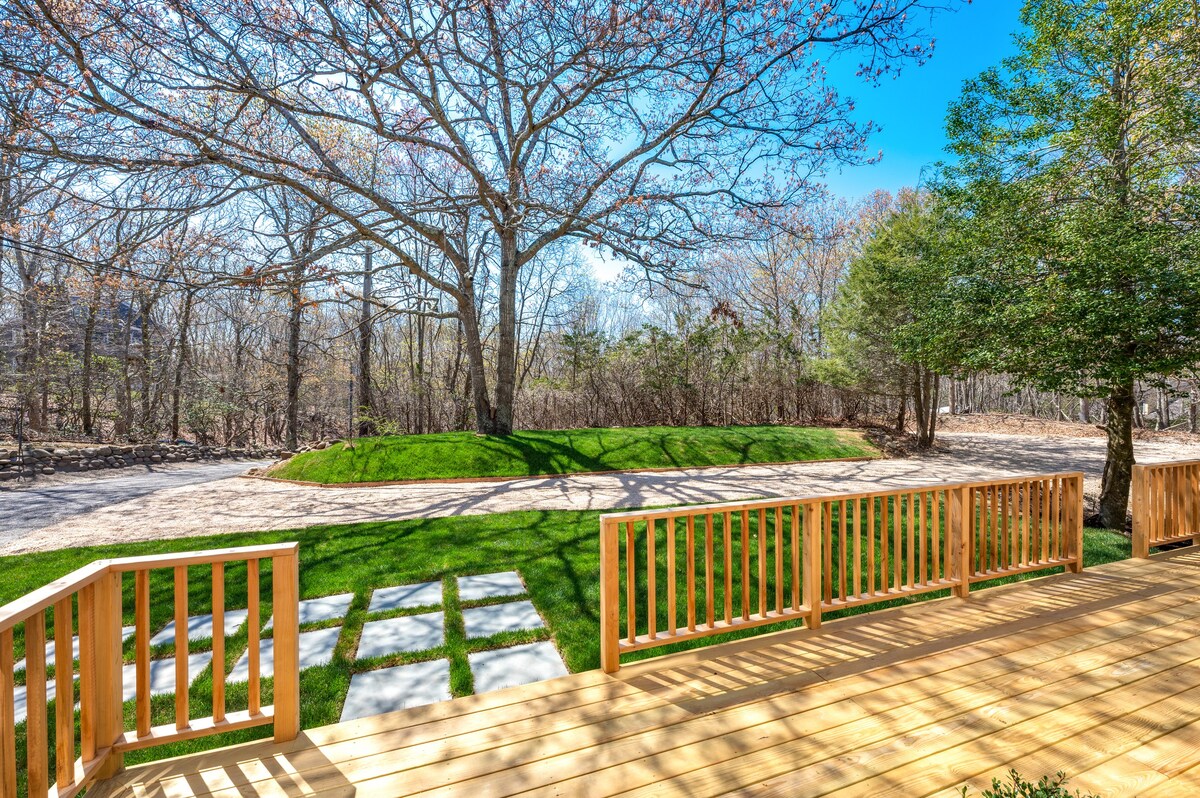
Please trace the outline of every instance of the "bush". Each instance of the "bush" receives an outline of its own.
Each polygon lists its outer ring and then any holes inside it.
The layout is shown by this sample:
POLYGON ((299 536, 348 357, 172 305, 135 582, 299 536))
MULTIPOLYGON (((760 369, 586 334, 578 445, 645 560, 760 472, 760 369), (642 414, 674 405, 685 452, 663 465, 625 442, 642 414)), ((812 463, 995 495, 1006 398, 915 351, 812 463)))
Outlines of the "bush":
MULTIPOLYGON (((999 778, 993 778, 991 788, 983 791, 982 798, 1101 798, 1093 794, 1084 795, 1077 791, 1071 792, 1066 788, 1067 776, 1060 770, 1054 777, 1044 776, 1035 784, 1022 777, 1016 770, 1010 769, 1008 773, 1009 781, 1003 784, 999 778)), ((968 797, 968 787, 961 787, 962 798, 968 797)))

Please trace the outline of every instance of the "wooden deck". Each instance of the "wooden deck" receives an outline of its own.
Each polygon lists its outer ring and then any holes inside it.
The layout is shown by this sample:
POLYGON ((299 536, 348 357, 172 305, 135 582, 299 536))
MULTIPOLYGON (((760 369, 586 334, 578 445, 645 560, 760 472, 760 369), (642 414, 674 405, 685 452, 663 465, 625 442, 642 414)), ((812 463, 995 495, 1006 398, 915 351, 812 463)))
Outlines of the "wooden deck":
POLYGON ((973 593, 968 600, 947 599, 829 622, 819 630, 792 630, 626 666, 612 677, 595 670, 525 687, 307 731, 291 744, 255 743, 131 769, 88 796, 392 796, 415 794, 490 796, 517 794, 687 796, 723 794, 798 796, 950 796, 964 783, 980 787, 1012 766, 1031 778, 1065 769, 1073 786, 1108 796, 1200 796, 1200 550, 1195 548, 973 593))

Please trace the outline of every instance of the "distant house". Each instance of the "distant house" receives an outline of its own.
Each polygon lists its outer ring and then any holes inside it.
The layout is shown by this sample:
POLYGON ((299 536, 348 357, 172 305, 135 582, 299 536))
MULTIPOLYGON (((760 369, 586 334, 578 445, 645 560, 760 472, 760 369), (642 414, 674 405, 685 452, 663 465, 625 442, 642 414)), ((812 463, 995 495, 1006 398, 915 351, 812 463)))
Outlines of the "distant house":
MULTIPOLYGON (((122 353, 127 328, 129 339, 129 358, 135 359, 140 357, 142 340, 146 329, 157 327, 152 319, 148 320, 129 302, 121 300, 114 304, 106 304, 97 309, 92 338, 94 356, 116 357, 122 353)), ((82 355, 88 312, 87 304, 80 297, 70 296, 64 304, 50 311, 50 317, 46 326, 52 349, 82 355)), ((4 362, 9 370, 16 371, 23 346, 24 330, 19 318, 11 317, 0 320, 0 362, 4 362)))

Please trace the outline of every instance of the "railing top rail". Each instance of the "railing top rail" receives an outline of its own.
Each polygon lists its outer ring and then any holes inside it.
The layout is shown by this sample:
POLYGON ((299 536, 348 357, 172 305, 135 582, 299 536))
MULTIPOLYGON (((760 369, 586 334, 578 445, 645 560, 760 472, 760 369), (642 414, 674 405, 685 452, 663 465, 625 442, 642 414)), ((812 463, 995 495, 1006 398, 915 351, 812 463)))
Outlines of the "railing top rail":
POLYGON ((1134 469, 1179 467, 1200 465, 1200 459, 1193 459, 1189 460, 1157 461, 1142 463, 1135 463, 1134 469))
POLYGON ((235 547, 183 553, 97 560, 71 572, 39 589, 0 607, 0 633, 12 628, 36 612, 47 609, 56 603, 93 583, 106 574, 158 568, 258 559, 297 553, 299 543, 286 543, 244 547, 235 547))
POLYGON ((1084 478, 1081 471, 1008 476, 994 479, 953 482, 936 482, 867 491, 829 492, 730 502, 718 502, 604 514, 599 517, 602 522, 621 523, 661 519, 671 517, 704 516, 716 510, 734 512, 771 508, 831 500, 841 500, 868 499, 927 491, 1011 484, 1059 478, 1084 478))

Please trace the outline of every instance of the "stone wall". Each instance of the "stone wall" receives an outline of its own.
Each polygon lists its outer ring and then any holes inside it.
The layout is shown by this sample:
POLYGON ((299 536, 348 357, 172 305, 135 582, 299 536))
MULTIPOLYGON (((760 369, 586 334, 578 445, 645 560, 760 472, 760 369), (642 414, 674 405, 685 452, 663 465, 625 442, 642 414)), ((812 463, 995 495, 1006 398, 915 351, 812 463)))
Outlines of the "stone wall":
POLYGON ((26 445, 23 450, 0 444, 0 482, 23 476, 30 477, 60 473, 72 473, 165 463, 202 462, 241 458, 263 459, 277 457, 279 450, 197 446, 181 446, 159 443, 150 444, 78 446, 48 446, 26 445))

